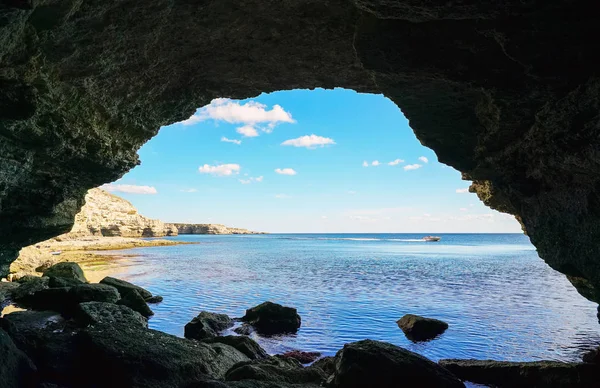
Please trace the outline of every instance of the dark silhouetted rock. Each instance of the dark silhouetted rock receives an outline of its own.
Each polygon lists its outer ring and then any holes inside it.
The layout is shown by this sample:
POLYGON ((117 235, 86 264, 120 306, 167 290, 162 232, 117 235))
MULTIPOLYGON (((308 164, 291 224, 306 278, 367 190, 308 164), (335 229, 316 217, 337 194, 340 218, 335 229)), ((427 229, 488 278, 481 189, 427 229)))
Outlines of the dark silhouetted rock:
POLYGON ((42 263, 37 267, 35 269, 36 272, 41 273, 45 272, 47 270, 55 264, 52 261, 48 260, 42 263))
POLYGON ((321 353, 317 352, 306 352, 297 350, 294 350, 283 353, 282 356, 291 358, 295 359, 301 363, 303 364, 307 364, 312 362, 318 359, 321 355, 321 353))
POLYGON ((9 336, 5 331, 0 329, 0 386, 8 388, 35 387, 37 380, 37 372, 36 368, 29 358, 20 350, 15 345, 9 336))
POLYGON ((0 305, 1 307, 4 302, 4 301, 11 298, 14 290, 15 290, 20 286, 18 283, 10 282, 0 282, 0 305))
POLYGON ((295 333, 301 327, 301 319, 295 308, 287 307, 267 301, 257 306, 246 310, 246 313, 242 320, 251 325, 256 329, 258 333, 267 335, 289 333, 295 333))
POLYGON ((138 291, 141 296, 146 300, 152 297, 151 293, 143 288, 135 285, 126 281, 118 279, 111 277, 106 277, 100 281, 101 284, 105 284, 116 288, 121 294, 125 295, 129 290, 134 290, 138 291))
POLYGON ((592 387, 597 385, 600 380, 600 369, 595 364, 579 363, 567 363, 552 361, 520 362, 513 362, 486 360, 468 360, 447 359, 438 361, 440 365, 444 367, 463 380, 481 384, 503 387, 592 387))
POLYGON ((44 272, 44 276, 49 277, 58 277, 70 279, 76 279, 82 282, 88 282, 84 275, 83 271, 80 266, 76 263, 70 262, 62 262, 52 266, 45 271, 44 272))
POLYGON ((326 376, 322 370, 317 368, 305 368, 295 359, 279 356, 272 356, 265 359, 258 360, 237 364, 228 371, 225 377, 226 381, 254 380, 282 383, 311 383, 320 384, 326 381, 326 376))
POLYGON ((247 336, 254 332, 254 329, 249 325, 245 323, 240 326, 236 328, 233 329, 234 332, 241 335, 245 335, 247 336))
POLYGON ((149 317, 155 315, 146 302, 142 297, 137 290, 131 290, 126 292, 118 302, 118 304, 126 306, 139 313, 145 317, 149 317))
POLYGON ((184 336, 187 338, 200 340, 217 336, 219 332, 233 326, 233 320, 225 314, 210 313, 210 312, 203 311, 191 321, 185 325, 184 332, 184 336))
POLYGON ((12 291, 12 299, 21 305, 26 305, 31 296, 37 292, 48 288, 49 279, 46 277, 38 278, 36 277, 27 282, 22 284, 17 288, 12 291))
POLYGON ((59 384, 71 385, 73 376, 76 372, 73 367, 77 357, 75 339, 76 330, 69 322, 64 320, 61 315, 53 311, 19 311, 6 315, 2 320, 2 325, 18 347, 26 353, 37 366, 40 380, 59 384))
POLYGON ((126 306, 102 302, 87 302, 79 304, 74 313, 74 318, 80 325, 85 326, 89 325, 118 324, 122 326, 129 326, 137 328, 147 328, 147 319, 137 312, 126 306))
POLYGON ((73 298, 71 292, 71 288, 67 287, 60 288, 50 288, 41 290, 34 293, 34 294, 27 298, 26 306, 38 310, 55 310, 53 311, 68 313, 74 306, 73 298))
POLYGON ((600 364, 600 347, 597 348, 589 351, 584 354, 582 358, 583 362, 590 363, 600 364))
POLYGON ((231 335, 229 336, 222 336, 214 337, 203 340, 203 342, 210 343, 223 343, 233 347, 245 355, 251 360, 263 359, 269 356, 266 352, 257 342, 246 336, 235 336, 231 335))
POLYGON ((146 302, 150 304, 155 304, 160 303, 163 301, 163 297, 159 295, 155 295, 147 299, 146 302))
POLYGON ((335 372, 329 379, 329 386, 333 388, 360 388, 364 387, 395 388, 407 384, 417 387, 464 387, 463 383, 448 371, 437 364, 417 354, 391 344, 372 340, 364 340, 345 345, 335 356, 335 372))
POLYGON ((35 281, 39 279, 40 279, 40 277, 28 274, 27 274, 20 277, 16 280, 16 283, 21 284, 27 283, 31 281, 35 281))
POLYGON ((120 295, 116 288, 103 284, 82 284, 71 288, 71 296, 75 303, 94 302, 99 302, 116 303, 120 299, 120 295))
POLYGON ((53 277, 49 278, 49 287, 52 288, 57 288, 72 287, 85 283, 81 281, 82 280, 69 278, 53 277))
POLYGON ((102 325, 88 328, 80 335, 79 346, 87 356, 80 366, 84 374, 89 373, 91 382, 97 387, 177 387, 196 380, 221 379, 234 364, 248 360, 248 358, 231 346, 219 343, 209 344, 197 341, 192 341, 149 329, 143 330, 129 326, 111 325, 102 325), (98 373, 103 370, 107 373, 98 373))
POLYGON ((440 320, 422 317, 417 315, 407 314, 397 321, 398 326, 402 329, 408 339, 415 341, 423 341, 432 339, 441 334, 448 328, 448 324, 440 320))
POLYGON ((309 367, 314 368, 318 368, 324 371, 327 376, 330 376, 334 373, 335 369, 335 358, 333 357, 324 357, 322 358, 317 360, 309 367))

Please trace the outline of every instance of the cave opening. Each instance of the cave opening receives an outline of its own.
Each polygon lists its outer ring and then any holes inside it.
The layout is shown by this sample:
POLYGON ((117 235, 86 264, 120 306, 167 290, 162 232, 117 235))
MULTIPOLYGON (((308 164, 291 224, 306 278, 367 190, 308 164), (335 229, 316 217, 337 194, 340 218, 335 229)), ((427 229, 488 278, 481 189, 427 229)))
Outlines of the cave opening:
POLYGON ((469 189, 459 172, 437 161, 437 155, 420 143, 396 104, 381 95, 363 94, 344 89, 326 90, 320 89, 275 92, 244 100, 216 99, 185 120, 162 128, 160 132, 139 150, 141 165, 103 188, 132 202, 142 215, 169 223, 192 224, 218 224, 269 233, 265 236, 196 236, 183 233, 174 239, 201 245, 143 249, 140 258, 121 275, 151 289, 158 289, 172 304, 155 308, 156 318, 150 320, 150 327, 182 337, 184 325, 194 316, 196 306, 236 316, 245 308, 269 299, 297 307, 307 328, 291 339, 258 337, 259 343, 272 354, 298 348, 332 355, 346 342, 368 336, 401 345, 435 360, 450 357, 485 359, 500 355, 503 360, 521 361, 550 358, 571 362, 600 342, 595 315, 596 305, 579 296, 567 279, 544 264, 513 216, 488 209, 469 189), (427 344, 409 342, 395 324, 396 319, 409 312, 434 316, 456 323, 453 333, 427 344), (440 245, 423 245, 419 240, 426 234, 441 234, 440 245), (534 332, 540 341, 524 343, 534 332), (582 347, 577 340, 584 337, 588 340, 582 347))

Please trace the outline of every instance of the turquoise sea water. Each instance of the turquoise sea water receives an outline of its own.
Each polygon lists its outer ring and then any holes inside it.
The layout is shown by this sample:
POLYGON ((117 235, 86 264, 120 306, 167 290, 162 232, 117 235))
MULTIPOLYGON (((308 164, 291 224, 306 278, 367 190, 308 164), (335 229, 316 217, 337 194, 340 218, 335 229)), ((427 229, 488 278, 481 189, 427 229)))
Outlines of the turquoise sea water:
POLYGON ((296 349, 332 355, 346 343, 366 338, 387 341, 437 360, 443 358, 465 358, 511 360, 532 360, 547 359, 571 361, 579 359, 582 353, 600 342, 600 328, 596 316, 596 306, 579 295, 562 274, 555 272, 542 261, 526 236, 513 234, 443 234, 441 243, 427 243, 420 240, 423 235, 403 234, 273 234, 269 235, 230 236, 187 235, 173 238, 200 244, 135 249, 126 252, 141 255, 129 262, 118 275, 163 296, 165 302, 151 306, 156 314, 150 321, 151 328, 182 336, 184 325, 203 310, 241 317, 246 309, 267 300, 296 307, 302 318, 302 326, 298 334, 269 338, 255 337, 271 354, 296 349), (406 312, 441 319, 449 323, 449 330, 434 341, 415 344, 405 338, 395 322, 406 312))

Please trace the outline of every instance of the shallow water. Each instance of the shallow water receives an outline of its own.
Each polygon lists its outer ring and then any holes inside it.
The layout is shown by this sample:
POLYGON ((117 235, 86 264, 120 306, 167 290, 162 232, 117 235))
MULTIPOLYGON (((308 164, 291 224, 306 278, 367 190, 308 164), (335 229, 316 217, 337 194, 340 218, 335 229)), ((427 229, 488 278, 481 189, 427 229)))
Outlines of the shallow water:
POLYGON ((143 255, 136 259, 130 259, 118 275, 165 297, 163 304, 151 306, 156 314, 150 321, 151 328, 182 336, 184 325, 202 310, 225 313, 233 317, 241 317, 246 309, 267 300, 296 307, 302 318, 302 327, 297 335, 268 338, 255 337, 271 354, 297 348, 332 355, 346 343, 366 338, 386 341, 415 351, 432 359, 454 358, 498 359, 520 361, 546 359, 569 361, 580 359, 582 353, 600 342, 600 327, 596 318, 596 306, 579 295, 562 274, 555 272, 542 261, 526 236, 513 234, 445 234, 439 243, 426 243, 419 240, 421 235, 399 234, 353 235, 302 235, 209 236, 205 235, 178 236, 176 240, 200 242, 196 245, 143 248, 126 251, 143 255), (407 312, 441 319, 449 323, 449 330, 434 341, 416 344, 407 340, 395 322, 407 312))

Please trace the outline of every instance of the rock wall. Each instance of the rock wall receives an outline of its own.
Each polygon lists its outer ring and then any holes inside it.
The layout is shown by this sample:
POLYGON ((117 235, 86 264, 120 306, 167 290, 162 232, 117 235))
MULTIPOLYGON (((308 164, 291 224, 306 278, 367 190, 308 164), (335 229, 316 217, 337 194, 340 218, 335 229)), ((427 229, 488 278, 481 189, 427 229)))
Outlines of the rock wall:
POLYGON ((147 218, 139 214, 136 208, 129 202, 122 198, 97 188, 88 191, 85 197, 86 203, 75 217, 75 223, 70 232, 57 237, 59 240, 76 239, 87 236, 118 237, 154 237, 175 236, 179 233, 173 224, 166 224, 159 220, 147 218))
POLYGON ((260 232, 255 232, 240 228, 235 228, 227 227, 223 225, 219 224, 192 224, 176 223, 172 224, 177 228, 179 234, 263 234, 260 232))
POLYGON ((346 87, 361 92, 383 93, 401 108, 421 142, 435 151, 440 161, 463 171, 465 179, 474 180, 472 188, 488 206, 517 215, 544 261, 569 276, 586 297, 600 301, 600 201, 600 55, 595 38, 599 32, 596 2, 541 1, 465 2, 398 0, 301 0, 285 2, 266 0, 200 2, 160 0, 137 2, 126 0, 76 0, 4 1, 0 7, 0 231, 0 273, 5 271, 20 247, 69 231, 87 189, 117 179, 139 162, 135 151, 163 125, 188 118, 197 108, 218 97, 245 98, 281 89, 346 87))

